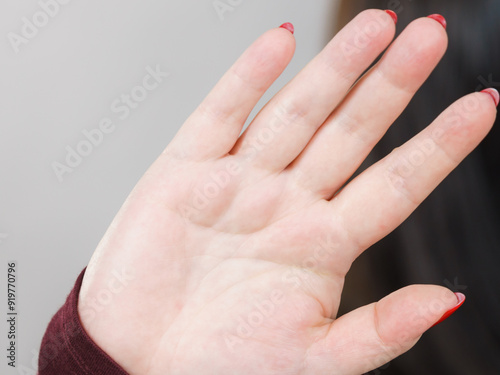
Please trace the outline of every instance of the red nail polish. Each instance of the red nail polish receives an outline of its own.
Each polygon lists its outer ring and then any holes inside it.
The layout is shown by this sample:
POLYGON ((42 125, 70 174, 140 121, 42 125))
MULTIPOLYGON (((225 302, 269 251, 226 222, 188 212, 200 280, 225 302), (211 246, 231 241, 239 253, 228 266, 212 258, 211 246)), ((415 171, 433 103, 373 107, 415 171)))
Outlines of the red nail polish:
POLYGON ((293 34, 294 34, 294 27, 292 23, 290 23, 288 22, 283 24, 279 27, 282 28, 283 28, 289 31, 293 34))
POLYGON ((397 24, 398 19, 397 15, 394 11, 390 10, 385 10, 385 12, 391 16, 395 24, 397 24))
POLYGON ((486 93, 490 95, 493 99, 495 103, 496 106, 498 106, 500 101, 500 95, 498 91, 496 89, 492 88, 488 88, 481 91, 482 93, 486 93))
POLYGON ((447 23, 445 19, 442 15, 438 14, 432 14, 427 17, 435 20, 441 24, 446 30, 447 26, 447 23))
POLYGON ((455 293, 456 296, 458 301, 456 306, 446 312, 432 327, 436 326, 437 325, 445 320, 451 316, 458 308, 462 306, 466 298, 464 294, 460 293, 455 293))

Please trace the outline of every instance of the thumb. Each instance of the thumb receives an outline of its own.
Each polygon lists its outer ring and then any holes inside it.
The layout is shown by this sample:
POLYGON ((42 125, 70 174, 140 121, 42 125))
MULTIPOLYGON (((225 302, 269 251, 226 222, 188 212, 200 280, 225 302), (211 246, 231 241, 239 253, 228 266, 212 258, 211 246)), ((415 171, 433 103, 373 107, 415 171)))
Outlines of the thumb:
POLYGON ((450 315, 464 302, 465 296, 460 293, 456 294, 443 287, 428 285, 414 285, 399 290, 387 296, 378 302, 357 309, 332 322, 324 338, 315 342, 308 352, 308 370, 315 374, 326 374, 337 373, 358 375, 376 369, 412 348, 426 330, 450 315))

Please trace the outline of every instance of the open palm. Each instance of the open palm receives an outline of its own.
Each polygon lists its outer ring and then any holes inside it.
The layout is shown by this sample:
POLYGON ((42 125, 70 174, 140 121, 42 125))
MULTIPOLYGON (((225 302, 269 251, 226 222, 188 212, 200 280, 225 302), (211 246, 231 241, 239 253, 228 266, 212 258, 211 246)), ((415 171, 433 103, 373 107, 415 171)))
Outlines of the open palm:
POLYGON ((438 286, 410 286, 336 319, 345 276, 357 256, 400 224, 434 188, 484 137, 495 119, 495 103, 484 93, 474 93, 457 101, 418 135, 345 185, 372 148, 402 111, 442 56, 448 43, 444 27, 428 17, 412 22, 371 70, 359 77, 391 42, 396 29, 390 15, 377 9, 362 12, 335 37, 317 57, 263 108, 243 134, 242 127, 254 106, 291 60, 295 43, 292 34, 283 28, 272 29, 260 37, 223 77, 134 189, 99 245, 87 269, 80 295, 79 309, 83 325, 93 340, 130 374, 360 374, 374 369, 410 349, 422 334, 458 302, 455 293, 438 286), (99 308, 90 309, 121 271, 128 275, 126 286, 113 294, 112 300, 99 308))

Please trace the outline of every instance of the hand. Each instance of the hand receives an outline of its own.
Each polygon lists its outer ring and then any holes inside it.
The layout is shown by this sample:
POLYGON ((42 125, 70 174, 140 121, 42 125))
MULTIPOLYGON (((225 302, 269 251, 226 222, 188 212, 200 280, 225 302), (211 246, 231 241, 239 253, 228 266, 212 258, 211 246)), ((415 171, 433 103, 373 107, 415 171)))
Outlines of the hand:
POLYGON ((272 29, 260 37, 231 68, 181 128, 175 138, 138 183, 101 241, 88 267, 80 295, 79 311, 84 327, 97 344, 131 374, 151 375, 170 374, 360 374, 374 369, 412 348, 422 334, 458 303, 456 295, 444 287, 425 285, 405 287, 377 302, 336 318, 345 276, 356 257, 399 225, 457 164, 480 142, 492 125, 496 114, 495 103, 484 93, 473 93, 452 104, 427 128, 344 186, 366 156, 401 112, 444 54, 447 43, 446 30, 432 18, 419 18, 409 25, 372 69, 355 82, 392 40, 396 29, 392 18, 381 10, 367 10, 356 17, 316 57, 262 109, 245 132, 240 135, 244 122, 259 99, 290 62, 295 46, 293 35, 283 28, 272 29))

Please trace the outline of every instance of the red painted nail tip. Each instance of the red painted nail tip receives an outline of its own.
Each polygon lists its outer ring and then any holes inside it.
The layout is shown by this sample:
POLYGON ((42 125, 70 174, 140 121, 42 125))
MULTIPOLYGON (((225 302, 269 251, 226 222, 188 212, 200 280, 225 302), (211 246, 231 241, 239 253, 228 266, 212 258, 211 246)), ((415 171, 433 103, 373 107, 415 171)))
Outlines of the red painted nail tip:
POLYGON ((292 23, 287 22, 283 24, 279 27, 282 28, 283 28, 289 31, 293 34, 294 34, 294 27, 292 23))
POLYGON ((456 296, 458 301, 456 306, 446 312, 432 327, 436 326, 437 325, 445 320, 451 316, 458 308, 462 306, 465 301, 466 298, 464 294, 460 293, 455 293, 456 296))
POLYGON ((438 14, 432 14, 427 17, 435 20, 441 24, 445 29, 447 28, 447 24, 446 20, 442 15, 438 14))
POLYGON ((391 16, 395 24, 397 24, 398 19, 397 15, 394 11, 390 10, 385 10, 385 12, 391 16))
POLYGON ((500 101, 500 96, 499 92, 495 89, 493 88, 489 88, 481 91, 482 93, 486 93, 490 95, 494 101, 496 106, 498 106, 500 101))

